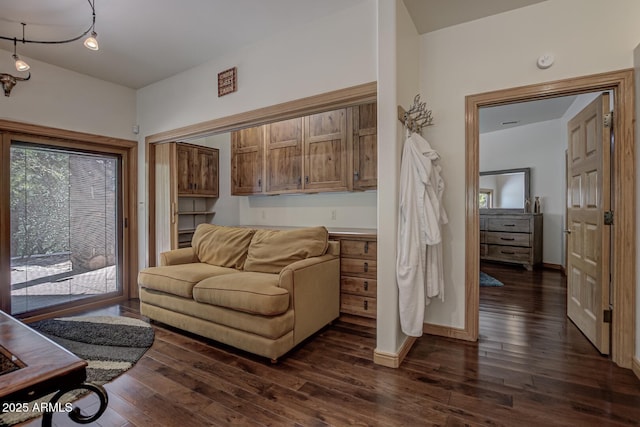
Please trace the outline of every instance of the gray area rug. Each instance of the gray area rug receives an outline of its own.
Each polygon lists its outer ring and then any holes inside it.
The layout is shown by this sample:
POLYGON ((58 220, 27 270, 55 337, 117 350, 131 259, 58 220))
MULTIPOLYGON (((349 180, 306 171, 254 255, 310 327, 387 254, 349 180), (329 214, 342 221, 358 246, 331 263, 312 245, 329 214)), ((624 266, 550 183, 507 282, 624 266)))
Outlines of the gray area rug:
MULTIPOLYGON (((110 316, 83 316, 51 319, 30 323, 29 326, 88 362, 87 373, 87 382, 102 385, 112 380, 133 366, 143 355, 152 344, 154 339, 154 331, 149 324, 141 320, 124 317, 110 316)), ((22 422, 40 415, 40 413, 5 413, 0 416, 0 426, 7 426, 22 422)), ((59 402, 63 403, 73 401, 82 395, 78 393, 69 393, 59 402)), ((53 396, 50 395, 38 400, 46 402, 53 396)))
POLYGON ((480 274, 480 286, 483 287, 499 287, 504 286, 504 284, 492 276, 489 275, 481 271, 480 274))

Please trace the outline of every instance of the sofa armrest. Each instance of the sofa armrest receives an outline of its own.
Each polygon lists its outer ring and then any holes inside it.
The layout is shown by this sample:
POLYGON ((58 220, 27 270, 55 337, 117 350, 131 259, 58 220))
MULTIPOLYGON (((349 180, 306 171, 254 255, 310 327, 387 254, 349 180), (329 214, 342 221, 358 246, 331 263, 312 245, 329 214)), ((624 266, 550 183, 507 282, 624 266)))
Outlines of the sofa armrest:
POLYGON ((160 255, 160 266, 165 266, 183 264, 199 262, 194 250, 192 247, 183 248, 162 252, 160 255))
POLYGON ((340 306, 340 259, 331 253, 322 256, 310 258, 293 263, 283 269, 280 274, 279 286, 287 289, 290 295, 290 304, 294 311, 294 345, 299 343, 338 317, 340 306))

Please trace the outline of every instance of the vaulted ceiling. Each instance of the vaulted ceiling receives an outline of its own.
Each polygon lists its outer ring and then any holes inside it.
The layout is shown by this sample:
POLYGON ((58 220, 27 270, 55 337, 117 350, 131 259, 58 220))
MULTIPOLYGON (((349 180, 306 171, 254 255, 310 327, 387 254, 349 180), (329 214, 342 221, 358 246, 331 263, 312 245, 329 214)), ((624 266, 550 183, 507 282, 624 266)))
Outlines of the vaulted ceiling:
POLYGON ((467 22, 516 9, 544 1, 546 0, 403 0, 410 14, 419 33, 422 34, 455 25, 467 22))
MULTIPOLYGON (((34 59, 133 88, 140 88, 272 36, 288 27, 303 25, 307 22, 339 12, 365 0, 95 0, 96 16, 96 30, 101 49, 96 53, 82 47, 82 40, 61 45, 17 44, 18 54, 26 59, 34 59)), ((91 25, 91 11, 89 0, 2 0, 0 7, 0 36, 22 38, 22 22, 26 23, 26 35, 28 39, 61 39, 70 38, 84 32, 91 25)), ((532 4, 542 0, 404 0, 420 33, 532 4)), ((10 55, 0 55, 0 71, 11 71, 13 65, 10 55)), ((0 48, 12 52, 13 42, 0 39, 0 48)))

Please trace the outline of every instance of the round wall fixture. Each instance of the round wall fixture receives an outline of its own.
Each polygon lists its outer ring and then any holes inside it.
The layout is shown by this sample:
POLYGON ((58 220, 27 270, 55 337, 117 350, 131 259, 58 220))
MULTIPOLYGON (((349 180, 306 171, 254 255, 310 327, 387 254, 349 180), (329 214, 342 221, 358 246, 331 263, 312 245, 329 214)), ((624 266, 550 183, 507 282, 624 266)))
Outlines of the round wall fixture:
POLYGON ((551 54, 547 53, 542 55, 538 58, 537 63, 538 68, 542 69, 546 69, 552 66, 554 62, 554 56, 551 54))

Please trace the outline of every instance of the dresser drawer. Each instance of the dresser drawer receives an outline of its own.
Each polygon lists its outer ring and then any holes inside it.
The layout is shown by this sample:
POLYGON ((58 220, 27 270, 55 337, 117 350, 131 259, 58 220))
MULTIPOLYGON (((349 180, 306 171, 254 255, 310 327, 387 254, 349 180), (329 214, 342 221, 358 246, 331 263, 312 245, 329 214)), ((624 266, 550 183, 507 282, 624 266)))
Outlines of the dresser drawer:
POLYGON ((375 298, 348 294, 343 293, 341 296, 341 305, 340 312, 371 318, 376 318, 377 310, 377 303, 375 298))
POLYGON ((340 263, 340 267, 341 275, 354 275, 359 277, 363 277, 377 279, 377 261, 373 260, 366 259, 342 258, 340 263))
POLYGON ((513 262, 529 262, 531 254, 531 248, 528 248, 511 246, 489 245, 488 250, 487 258, 498 260, 503 260, 513 262))
POLYGON ((377 241, 351 240, 343 239, 341 242, 341 257, 373 259, 373 260, 377 259, 377 241))
POLYGON ((488 254, 488 245, 486 244, 481 244, 480 247, 480 257, 486 257, 488 254))
POLYGON ((481 231, 483 231, 487 229, 487 219, 483 217, 480 217, 479 222, 479 227, 481 231))
POLYGON ((354 277, 343 276, 341 279, 341 292, 344 293, 353 294, 377 298, 377 281, 373 279, 354 277))
POLYGON ((527 219, 501 218, 488 218, 488 225, 487 227, 488 231, 496 231, 517 232, 530 233, 530 221, 527 219))
POLYGON ((530 247, 532 242, 531 241, 531 234, 527 233, 519 233, 497 232, 486 232, 485 239, 484 243, 481 239, 481 243, 514 246, 530 247))

